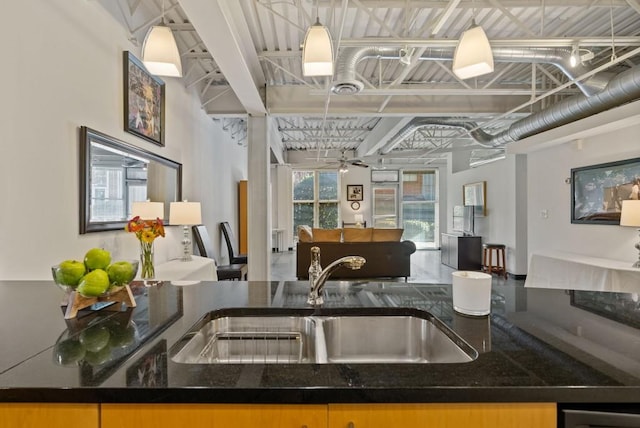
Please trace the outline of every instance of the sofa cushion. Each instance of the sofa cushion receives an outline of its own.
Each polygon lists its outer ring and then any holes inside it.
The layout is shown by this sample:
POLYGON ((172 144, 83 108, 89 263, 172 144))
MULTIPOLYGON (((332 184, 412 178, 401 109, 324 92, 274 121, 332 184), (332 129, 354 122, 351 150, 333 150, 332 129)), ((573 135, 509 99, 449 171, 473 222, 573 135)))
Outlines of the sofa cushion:
POLYGON ((342 229, 325 229, 313 228, 312 231, 313 238, 313 242, 341 242, 342 229))
POLYGON ((343 242, 370 242, 372 239, 372 235, 373 229, 371 228, 343 228, 343 242))
POLYGON ((400 242, 404 229, 401 228, 397 229, 390 229, 374 228, 373 231, 371 240, 375 242, 400 242))
POLYGON ((312 229, 310 226, 306 225, 299 225, 298 228, 298 241, 301 242, 313 242, 313 234, 312 229))

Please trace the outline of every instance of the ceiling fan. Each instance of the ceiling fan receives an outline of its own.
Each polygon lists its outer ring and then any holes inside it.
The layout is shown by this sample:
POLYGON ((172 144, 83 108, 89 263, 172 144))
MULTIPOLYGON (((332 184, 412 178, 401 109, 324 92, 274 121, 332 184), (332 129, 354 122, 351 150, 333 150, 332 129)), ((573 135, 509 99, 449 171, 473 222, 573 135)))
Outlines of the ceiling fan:
POLYGON ((327 165, 323 168, 334 168, 337 164, 339 172, 343 173, 348 171, 349 165, 365 168, 369 168, 369 165, 360 159, 348 159, 346 155, 344 149, 341 153, 340 158, 332 161, 328 161, 327 165))

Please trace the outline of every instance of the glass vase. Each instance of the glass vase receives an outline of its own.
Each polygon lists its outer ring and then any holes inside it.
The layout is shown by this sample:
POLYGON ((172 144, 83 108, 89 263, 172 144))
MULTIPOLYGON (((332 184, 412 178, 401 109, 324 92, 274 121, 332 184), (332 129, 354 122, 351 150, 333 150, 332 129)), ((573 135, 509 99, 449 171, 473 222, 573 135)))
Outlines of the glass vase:
POLYGON ((154 258, 154 247, 153 242, 148 242, 140 241, 140 261, 141 279, 153 279, 155 275, 154 258))

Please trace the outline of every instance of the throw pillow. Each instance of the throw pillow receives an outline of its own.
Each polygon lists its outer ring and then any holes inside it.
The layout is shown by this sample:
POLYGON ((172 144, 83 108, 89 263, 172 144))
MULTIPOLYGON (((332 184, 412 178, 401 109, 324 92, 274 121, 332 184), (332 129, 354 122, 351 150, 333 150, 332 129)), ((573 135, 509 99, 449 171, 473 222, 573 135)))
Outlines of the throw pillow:
POLYGON ((313 242, 340 242, 341 240, 342 229, 321 229, 313 228, 312 230, 313 238, 313 242))
POLYGON ((374 228, 372 235, 372 241, 379 242, 400 242, 404 229, 382 229, 374 228))
POLYGON ((312 231, 311 227, 307 225, 299 225, 298 228, 298 238, 299 242, 313 242, 313 238, 312 231))
POLYGON ((372 240, 372 236, 373 228, 353 228, 345 227, 343 230, 343 242, 369 242, 372 240))

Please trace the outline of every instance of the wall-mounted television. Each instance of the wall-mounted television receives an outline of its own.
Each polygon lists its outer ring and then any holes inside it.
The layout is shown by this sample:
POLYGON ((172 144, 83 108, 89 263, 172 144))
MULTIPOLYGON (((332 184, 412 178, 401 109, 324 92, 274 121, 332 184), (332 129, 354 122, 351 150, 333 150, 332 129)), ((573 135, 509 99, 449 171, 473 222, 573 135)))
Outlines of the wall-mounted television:
POLYGON ((466 205, 468 206, 464 206, 453 206, 453 231, 462 234, 466 236, 474 236, 474 206, 466 205))

